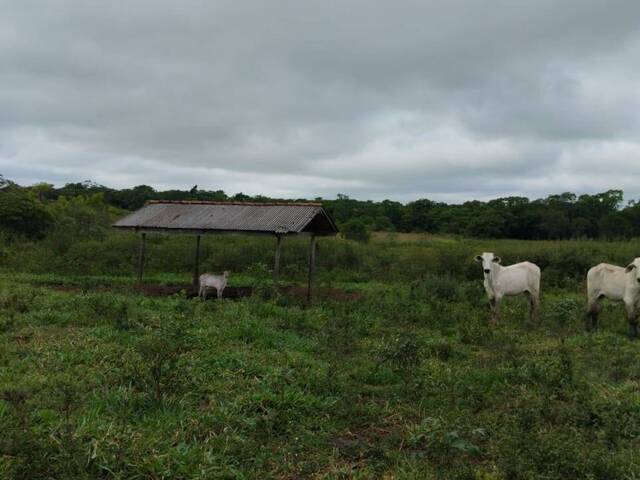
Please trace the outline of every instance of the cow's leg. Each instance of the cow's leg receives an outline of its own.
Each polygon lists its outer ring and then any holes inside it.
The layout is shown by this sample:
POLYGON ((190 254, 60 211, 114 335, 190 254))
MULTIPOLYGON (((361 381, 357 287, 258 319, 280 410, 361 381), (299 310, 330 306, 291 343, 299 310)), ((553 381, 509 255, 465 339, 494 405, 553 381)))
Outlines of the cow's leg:
POLYGON ((217 288, 217 297, 218 299, 222 299, 223 291, 223 289, 221 288, 217 288))
POLYGON ((500 307, 503 297, 502 295, 497 295, 495 298, 495 307, 496 321, 500 321, 501 320, 500 307))
POLYGON ((493 297, 489 297, 489 305, 491 316, 491 321, 494 322, 495 320, 495 306, 496 308, 495 298, 493 297))
POLYGON ((492 296, 494 297, 490 298, 489 303, 491 308, 492 318, 492 323, 497 323, 500 319, 500 317, 499 306, 502 298, 499 296, 492 296))
POLYGON ((539 308, 539 293, 536 291, 525 291, 526 296, 527 295, 529 303, 529 316, 530 322, 538 318, 539 308))
POLYGON ((602 304, 600 298, 596 297, 595 299, 591 299, 590 298, 585 321, 585 326, 587 331, 592 331, 598 328, 598 316, 602 309, 602 304))
POLYGON ((636 339, 638 336, 638 313, 635 304, 631 302, 625 302, 625 306, 627 311, 627 315, 629 324, 629 339, 636 339))
POLYGON ((532 316, 535 320, 539 320, 540 308, 540 293, 539 291, 535 291, 532 295, 532 316))

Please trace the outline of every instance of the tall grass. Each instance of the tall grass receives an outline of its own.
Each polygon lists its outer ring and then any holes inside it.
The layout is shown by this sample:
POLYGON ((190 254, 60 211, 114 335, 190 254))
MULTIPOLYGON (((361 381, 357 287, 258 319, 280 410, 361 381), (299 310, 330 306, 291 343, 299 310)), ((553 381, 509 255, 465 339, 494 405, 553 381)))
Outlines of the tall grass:
MULTIPOLYGON (((479 278, 479 269, 473 259, 481 251, 491 251, 502 256, 504 265, 528 259, 543 269, 543 282, 554 287, 576 286, 585 276, 590 267, 601 262, 607 262, 624 265, 640 254, 640 242, 568 241, 462 240, 396 235, 382 237, 366 245, 341 239, 320 239, 317 258, 319 275, 342 281, 364 282, 372 280, 383 281, 410 281, 434 274, 469 280, 479 278)), ((134 274, 137 260, 138 240, 134 235, 114 233, 102 240, 76 241, 54 256, 50 245, 55 239, 2 246, 0 257, 0 268, 6 271, 38 273, 53 272, 69 275, 103 275, 130 276, 134 274)), ((216 271, 229 270, 234 273, 246 272, 258 265, 272 266, 274 253, 274 240, 267 237, 206 236, 203 240, 201 256, 202 270, 216 271)), ((169 273, 187 275, 193 270, 195 240, 191 237, 151 236, 148 241, 145 273, 152 275, 169 273)), ((282 251, 281 268, 283 279, 302 280, 307 272, 308 242, 303 239, 285 239, 282 251)))

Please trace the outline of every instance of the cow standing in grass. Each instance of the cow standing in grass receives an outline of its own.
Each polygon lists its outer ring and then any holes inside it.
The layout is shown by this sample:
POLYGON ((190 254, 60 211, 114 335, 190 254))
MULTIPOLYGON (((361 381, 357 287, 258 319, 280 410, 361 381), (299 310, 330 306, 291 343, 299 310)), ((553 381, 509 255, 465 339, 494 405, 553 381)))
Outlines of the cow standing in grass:
POLYGON ((589 270, 587 276, 587 284, 588 306, 586 327, 588 331, 597 328, 597 319, 602 307, 601 301, 605 298, 615 301, 622 301, 626 308, 629 325, 629 338, 638 338, 638 315, 640 307, 640 256, 625 268, 604 263, 597 265, 589 270))
POLYGON ((500 265, 501 259, 492 253, 486 252, 475 257, 477 262, 482 263, 484 276, 484 286, 488 296, 494 322, 499 319, 499 306, 504 296, 515 296, 523 293, 528 296, 530 309, 530 318, 532 319, 537 316, 539 304, 541 268, 534 264, 527 261, 504 267, 500 265))
POLYGON ((206 273, 199 276, 199 296, 202 300, 206 300, 207 290, 214 288, 216 289, 218 299, 222 299, 223 292, 228 282, 229 272, 224 270, 223 275, 215 275, 206 273))

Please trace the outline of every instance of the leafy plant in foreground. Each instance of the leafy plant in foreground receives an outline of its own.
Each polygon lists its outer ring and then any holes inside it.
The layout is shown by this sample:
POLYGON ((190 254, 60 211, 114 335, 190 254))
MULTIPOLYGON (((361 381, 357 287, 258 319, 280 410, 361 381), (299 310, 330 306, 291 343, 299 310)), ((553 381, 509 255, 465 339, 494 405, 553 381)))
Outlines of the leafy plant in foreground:
POLYGON ((156 402, 160 402, 166 392, 175 387, 179 376, 177 369, 177 364, 180 356, 187 348, 186 336, 183 328, 175 322, 168 322, 145 336, 138 344, 136 348, 141 358, 142 363, 140 371, 142 383, 150 389, 156 402))
MULTIPOLYGON (((467 454, 476 456, 480 454, 480 450, 477 446, 462 435, 459 430, 449 430, 440 418, 428 417, 417 424, 409 426, 407 430, 407 441, 408 445, 414 448, 424 448, 430 456, 435 457, 440 461, 448 461, 448 457, 453 453, 467 454)), ((470 435, 480 438, 485 435, 484 429, 476 429, 470 435)))
POLYGON ((406 394, 410 385, 415 382, 415 374, 422 361, 422 345, 414 336, 408 333, 406 333, 393 337, 385 343, 380 353, 379 358, 378 365, 385 364, 389 364, 402 377, 404 385, 404 390, 406 394))

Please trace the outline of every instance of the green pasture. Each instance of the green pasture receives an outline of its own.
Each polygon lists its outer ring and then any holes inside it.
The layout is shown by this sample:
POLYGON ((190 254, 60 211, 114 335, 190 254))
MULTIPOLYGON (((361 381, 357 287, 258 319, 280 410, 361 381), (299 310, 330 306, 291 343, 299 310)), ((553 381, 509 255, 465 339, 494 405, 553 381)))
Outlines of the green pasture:
POLYGON ((93 286, 124 283, 121 277, 95 279, 6 273, 0 281, 0 421, 4 426, 0 447, 0 478, 568 478, 635 478, 640 472, 636 454, 640 429, 638 343, 627 340, 622 308, 610 305, 602 315, 600 332, 588 334, 582 330, 583 299, 579 293, 557 290, 544 296, 540 323, 527 323, 525 301, 506 301, 502 323, 491 327, 479 282, 432 276, 408 283, 359 283, 333 286, 362 294, 348 303, 320 299, 310 308, 280 295, 255 296, 241 301, 201 302, 183 297, 147 298, 126 290, 92 292, 93 286), (85 287, 67 293, 51 286, 75 283, 85 287))

